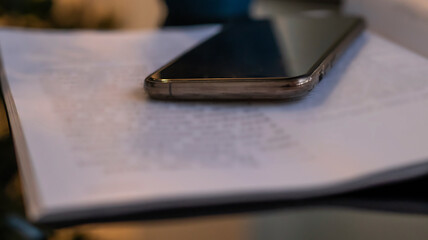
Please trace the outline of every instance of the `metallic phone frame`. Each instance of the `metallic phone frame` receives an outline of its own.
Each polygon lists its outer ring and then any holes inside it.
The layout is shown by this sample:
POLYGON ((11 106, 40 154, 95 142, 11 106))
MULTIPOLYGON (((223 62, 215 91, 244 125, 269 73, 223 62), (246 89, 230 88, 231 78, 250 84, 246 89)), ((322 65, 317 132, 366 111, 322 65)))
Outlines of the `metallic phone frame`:
POLYGON ((146 78, 144 84, 144 88, 150 97, 158 99, 185 99, 189 100, 212 99, 281 99, 298 98, 304 96, 315 87, 342 54, 353 41, 364 29, 365 25, 363 20, 358 20, 341 38, 336 41, 323 57, 321 57, 308 74, 291 78, 277 77, 253 78, 205 78, 183 79, 165 79, 159 78, 159 72, 173 64, 175 60, 172 61, 146 78))

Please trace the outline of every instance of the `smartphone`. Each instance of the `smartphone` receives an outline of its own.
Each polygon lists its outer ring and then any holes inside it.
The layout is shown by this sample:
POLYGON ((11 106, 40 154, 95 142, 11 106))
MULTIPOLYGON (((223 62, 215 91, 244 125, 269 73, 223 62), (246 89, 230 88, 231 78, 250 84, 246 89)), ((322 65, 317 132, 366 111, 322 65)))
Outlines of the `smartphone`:
POLYGON ((296 16, 294 17, 283 17, 271 20, 261 20, 227 25, 217 34, 161 68, 145 79, 145 89, 152 98, 165 99, 285 99, 302 97, 312 90, 317 83, 321 81, 340 55, 363 30, 365 25, 363 20, 355 17, 336 16, 318 17, 296 16))

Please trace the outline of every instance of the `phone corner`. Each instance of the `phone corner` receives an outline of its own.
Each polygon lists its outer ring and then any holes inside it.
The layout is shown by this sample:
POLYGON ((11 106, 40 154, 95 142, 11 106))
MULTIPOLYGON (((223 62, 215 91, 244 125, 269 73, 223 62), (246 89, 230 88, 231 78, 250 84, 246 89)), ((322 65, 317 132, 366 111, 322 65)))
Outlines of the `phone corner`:
POLYGON ((156 78, 155 76, 151 75, 144 80, 144 89, 147 94, 152 98, 162 99, 171 97, 171 87, 169 81, 163 80, 165 79, 156 78))

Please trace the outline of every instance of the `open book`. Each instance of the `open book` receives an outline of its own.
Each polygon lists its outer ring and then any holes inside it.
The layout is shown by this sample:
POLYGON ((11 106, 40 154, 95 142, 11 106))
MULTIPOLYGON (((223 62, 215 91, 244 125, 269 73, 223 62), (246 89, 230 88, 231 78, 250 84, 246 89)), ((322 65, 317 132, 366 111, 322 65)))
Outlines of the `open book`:
POLYGON ((0 41, 3 65, 2 86, 9 115, 23 182, 28 216, 35 221, 46 222, 64 221, 190 206, 199 206, 281 199, 298 199, 337 193, 417 176, 428 172, 428 60, 368 32, 361 36, 337 63, 323 81, 306 98, 291 102, 167 102, 150 100, 143 91, 143 80, 151 72, 204 39, 219 31, 217 25, 142 32, 75 32, 8 29, 0 30, 0 41))

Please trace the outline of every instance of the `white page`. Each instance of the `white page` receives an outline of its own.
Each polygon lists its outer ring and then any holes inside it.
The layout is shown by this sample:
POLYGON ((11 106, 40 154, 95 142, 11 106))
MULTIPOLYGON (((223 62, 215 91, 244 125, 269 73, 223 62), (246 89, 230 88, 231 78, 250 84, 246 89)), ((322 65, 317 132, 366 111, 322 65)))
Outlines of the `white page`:
MULTIPOLYGON (((367 33, 358 39, 320 84, 304 99, 293 102, 248 102, 218 103, 196 102, 164 102, 150 100, 143 90, 143 80, 149 74, 196 43, 217 31, 214 27, 145 32, 47 32, 12 30, 1 30, 0 35, 3 61, 10 89, 22 127, 34 176, 32 180, 37 190, 37 206, 30 209, 31 218, 38 220, 50 215, 59 215, 85 209, 111 209, 133 205, 151 208, 190 204, 198 199, 214 203, 222 197, 228 201, 245 201, 250 199, 263 199, 284 192, 288 198, 300 197, 299 191, 310 191, 358 180, 362 177, 424 162, 428 155, 428 114, 425 110, 428 103, 428 61, 371 33, 367 33)), ((422 174, 426 169, 420 169, 412 174, 422 174)))

